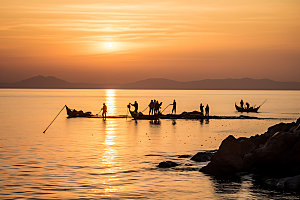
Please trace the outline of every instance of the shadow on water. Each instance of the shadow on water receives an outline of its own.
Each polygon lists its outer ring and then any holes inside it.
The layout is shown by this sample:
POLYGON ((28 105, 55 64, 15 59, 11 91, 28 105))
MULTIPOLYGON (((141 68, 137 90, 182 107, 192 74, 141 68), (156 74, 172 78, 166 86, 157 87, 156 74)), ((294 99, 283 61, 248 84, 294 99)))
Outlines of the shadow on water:
POLYGON ((172 121, 172 125, 176 125, 176 120, 174 118, 172 121))
POLYGON ((209 124, 209 118, 204 118, 206 119, 201 118, 200 121, 200 125, 203 125, 205 121, 205 124, 209 124))
POLYGON ((161 121, 158 119, 156 120, 151 120, 148 122, 152 125, 161 125, 161 121))
POLYGON ((234 199, 238 198, 245 199, 300 199, 300 195, 299 194, 286 191, 279 191, 266 186, 265 184, 262 184, 261 180, 250 174, 245 175, 237 176, 225 179, 220 179, 213 177, 210 178, 211 182, 216 195, 222 199, 229 199, 233 198, 234 199))
POLYGON ((215 193, 220 194, 226 195, 227 194, 234 194, 239 192, 241 188, 242 184, 242 181, 240 177, 233 177, 229 179, 221 179, 213 178, 212 176, 211 181, 212 181, 215 192, 215 193))

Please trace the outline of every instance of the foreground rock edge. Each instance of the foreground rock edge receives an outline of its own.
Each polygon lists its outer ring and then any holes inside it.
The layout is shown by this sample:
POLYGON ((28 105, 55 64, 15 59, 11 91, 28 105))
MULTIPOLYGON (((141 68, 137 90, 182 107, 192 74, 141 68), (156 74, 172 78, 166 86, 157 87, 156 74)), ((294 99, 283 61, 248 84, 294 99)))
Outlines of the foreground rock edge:
POLYGON ((200 169, 200 171, 218 178, 222 178, 231 177, 241 172, 255 173, 257 175, 272 177, 277 178, 274 184, 277 188, 296 191, 300 191, 300 183, 299 179, 300 171, 300 117, 296 122, 288 123, 280 123, 268 128, 268 131, 263 134, 250 137, 250 138, 241 137, 237 139, 231 135, 222 141, 218 151, 212 156, 211 161, 207 165, 200 169))

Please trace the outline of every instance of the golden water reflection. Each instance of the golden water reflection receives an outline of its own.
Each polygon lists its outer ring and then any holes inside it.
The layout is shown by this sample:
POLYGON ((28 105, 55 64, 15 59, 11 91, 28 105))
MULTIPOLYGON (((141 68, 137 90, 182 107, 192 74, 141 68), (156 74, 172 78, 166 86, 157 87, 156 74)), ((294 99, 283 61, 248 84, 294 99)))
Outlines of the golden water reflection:
POLYGON ((108 115, 113 116, 111 115, 116 115, 116 103, 115 98, 116 94, 116 90, 112 89, 108 89, 106 90, 105 91, 105 102, 107 106, 108 115))
MULTIPOLYGON (((105 177, 102 182, 105 186, 104 190, 105 196, 111 196, 111 192, 112 193, 118 192, 118 188, 114 186, 115 181, 116 182, 120 180, 117 177, 117 173, 120 169, 121 168, 117 166, 115 158, 118 154, 118 152, 116 148, 116 129, 117 125, 116 120, 113 119, 103 120, 104 128, 104 135, 105 135, 103 143, 104 147, 103 152, 101 163, 106 169, 105 170, 105 177)), ((109 101, 112 106, 114 102, 113 96, 109 96, 109 97, 111 101, 109 101)), ((111 93, 109 94, 113 94, 115 93, 111 93)))

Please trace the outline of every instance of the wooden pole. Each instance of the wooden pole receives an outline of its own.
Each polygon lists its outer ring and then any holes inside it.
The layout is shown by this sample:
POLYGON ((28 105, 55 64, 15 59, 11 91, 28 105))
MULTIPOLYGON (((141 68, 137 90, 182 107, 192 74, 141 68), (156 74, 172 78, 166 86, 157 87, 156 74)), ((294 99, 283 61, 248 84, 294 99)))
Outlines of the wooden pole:
POLYGON ((56 119, 62 111, 66 106, 65 104, 63 107, 52 121, 49 125, 43 132, 45 135, 45 133, 52 124, 56 119))

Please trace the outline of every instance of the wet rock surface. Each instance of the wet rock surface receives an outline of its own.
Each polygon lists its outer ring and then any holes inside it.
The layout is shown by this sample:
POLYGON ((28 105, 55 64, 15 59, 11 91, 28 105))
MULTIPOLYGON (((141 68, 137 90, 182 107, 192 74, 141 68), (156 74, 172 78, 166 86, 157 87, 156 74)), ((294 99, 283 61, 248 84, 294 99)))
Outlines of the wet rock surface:
POLYGON ((288 177, 280 179, 279 180, 276 185, 277 188, 280 189, 287 190, 300 191, 300 175, 296 176, 290 177, 288 177))
POLYGON ((190 155, 179 155, 178 158, 190 158, 192 156, 190 155))
POLYGON ((199 152, 192 157, 191 160, 198 162, 205 162, 210 161, 213 156, 216 152, 216 150, 212 150, 212 151, 199 152))
POLYGON ((157 167, 160 168, 169 168, 174 167, 180 165, 172 161, 163 161, 165 162, 160 162, 157 167))
POLYGON ((261 135, 258 135, 247 138, 242 137, 237 139, 231 135, 224 139, 220 146, 218 151, 213 155, 210 163, 199 170, 203 172, 218 177, 228 177, 241 172, 248 172, 276 177, 278 180, 278 187, 287 187, 293 190, 297 188, 299 189, 300 161, 300 117, 297 122, 287 123, 280 123, 269 128, 268 131, 261 135))

